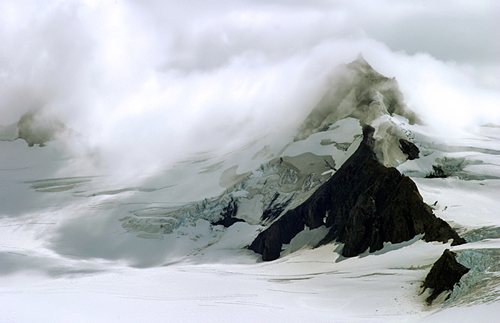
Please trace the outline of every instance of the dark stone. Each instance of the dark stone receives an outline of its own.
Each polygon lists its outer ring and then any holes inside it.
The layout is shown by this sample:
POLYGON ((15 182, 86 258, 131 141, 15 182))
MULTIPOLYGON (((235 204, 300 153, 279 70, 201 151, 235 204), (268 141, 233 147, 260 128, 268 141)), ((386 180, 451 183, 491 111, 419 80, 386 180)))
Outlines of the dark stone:
POLYGON ((304 220, 302 215, 293 210, 291 210, 282 217, 267 229, 259 234, 249 247, 249 249, 261 254, 264 261, 276 260, 280 256, 281 248, 283 243, 289 243, 294 236, 304 229, 304 220))
POLYGON ((426 178, 446 178, 450 175, 446 173, 442 166, 438 165, 433 165, 433 172, 426 176, 426 178))
POLYGON ((421 233, 425 241, 437 241, 446 242, 453 238, 453 244, 466 243, 446 222, 436 217, 429 206, 425 204, 414 182, 394 168, 388 168, 378 162, 373 151, 374 143, 373 135, 374 129, 370 126, 365 126, 363 130, 364 138, 357 150, 332 177, 312 194, 310 198, 296 208, 288 211, 257 236, 249 248, 254 251, 263 255, 264 260, 278 259, 283 243, 287 243, 306 226, 312 229, 325 225, 331 229, 320 245, 336 240, 345 244, 341 255, 348 257, 359 255, 368 249, 372 252, 382 249, 384 242, 398 243, 409 240, 421 233))
POLYGON ((412 160, 420 158, 419 157, 420 150, 419 149, 416 145, 409 141, 404 139, 399 139, 400 147, 403 153, 407 155, 409 160, 412 160))
POLYGON ((224 207, 221 213, 222 218, 221 219, 217 221, 212 223, 214 225, 222 225, 225 227, 229 227, 233 225, 234 223, 239 222, 244 222, 244 220, 235 217, 237 213, 237 205, 235 200, 231 199, 231 200, 226 207, 224 207))
POLYGON ((444 291, 452 291, 455 285, 460 281, 461 277, 467 273, 469 269, 456 261, 456 255, 447 248, 442 255, 434 264, 424 281, 422 286, 424 291, 428 288, 432 288, 432 293, 426 300, 429 305, 444 291))
POLYGON ((276 219, 291 202, 293 198, 293 195, 291 196, 286 200, 282 202, 278 202, 278 197, 280 197, 280 193, 276 192, 268 206, 264 209, 261 219, 263 221, 272 221, 276 219))

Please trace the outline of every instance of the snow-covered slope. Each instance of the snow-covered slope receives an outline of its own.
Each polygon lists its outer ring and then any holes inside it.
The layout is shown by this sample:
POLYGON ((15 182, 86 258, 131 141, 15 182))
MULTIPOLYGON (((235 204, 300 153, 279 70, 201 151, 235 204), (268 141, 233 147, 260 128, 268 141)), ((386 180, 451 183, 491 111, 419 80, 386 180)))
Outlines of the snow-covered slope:
POLYGON ((470 132, 443 133, 422 123, 407 107, 395 81, 378 74, 361 57, 352 63, 338 68, 343 71, 300 128, 269 135, 230 153, 205 152, 190 156, 155 175, 128 186, 98 171, 75 177, 73 171, 80 161, 67 147, 67 140, 42 141, 45 147, 28 147, 27 141, 16 140, 15 125, 0 128, 0 303, 3 309, 0 322, 112 322, 116 321, 187 322, 398 322, 489 321, 499 309, 500 221, 498 217, 500 184, 500 125, 487 125, 470 132), (468 243, 451 247, 450 242, 424 242, 423 233, 399 243, 384 242, 382 249, 366 251, 355 257, 341 256, 343 245, 335 240, 317 247, 330 230, 328 226, 305 227, 282 247, 279 260, 264 263, 260 256, 247 248, 261 232, 305 202, 339 170, 360 145, 365 124, 374 128, 373 152, 380 163, 397 169, 415 182, 424 201, 436 216, 450 224, 468 243), (459 262, 470 269, 453 291, 440 296, 429 306, 425 301, 430 291, 423 292, 421 285, 433 264, 448 247, 455 252, 459 262), (415 160, 400 141, 414 144, 420 152, 415 160))

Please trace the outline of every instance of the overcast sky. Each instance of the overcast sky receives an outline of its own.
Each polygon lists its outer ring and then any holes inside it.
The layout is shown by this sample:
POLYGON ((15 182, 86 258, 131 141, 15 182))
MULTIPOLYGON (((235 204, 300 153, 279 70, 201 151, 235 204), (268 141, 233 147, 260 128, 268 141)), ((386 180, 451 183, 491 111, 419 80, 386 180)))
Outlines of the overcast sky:
POLYGON ((410 107, 430 122, 467 126, 500 121, 500 1, 353 1, 301 0, 247 1, 213 0, 197 1, 123 0, 109 1, 87 0, 1 0, 0 8, 0 125, 16 122, 22 114, 31 109, 43 109, 55 114, 72 128, 84 135, 90 146, 137 166, 170 156, 185 153, 185 147, 196 144, 198 149, 211 149, 226 141, 228 146, 238 145, 239 140, 281 125, 293 124, 307 114, 322 93, 328 73, 337 64, 351 62, 360 51, 372 66, 386 76, 396 77, 410 107))

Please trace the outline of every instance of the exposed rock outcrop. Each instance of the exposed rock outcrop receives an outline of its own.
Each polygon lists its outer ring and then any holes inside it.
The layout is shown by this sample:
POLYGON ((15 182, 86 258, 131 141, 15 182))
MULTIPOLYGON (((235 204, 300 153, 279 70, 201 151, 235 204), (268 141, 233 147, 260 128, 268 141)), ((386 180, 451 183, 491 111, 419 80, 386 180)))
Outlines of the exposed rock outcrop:
POLYGON ((456 261, 456 254, 447 249, 446 249, 438 260, 434 264, 424 281, 422 286, 425 290, 429 288, 433 290, 430 295, 426 300, 429 305, 442 293, 446 291, 452 291, 454 287, 460 280, 462 276, 466 274, 469 270, 469 269, 456 261))
POLYGON ((416 145, 409 141, 404 139, 399 139, 400 147, 403 153, 407 155, 409 160, 412 160, 420 158, 419 157, 420 150, 419 149, 416 145))
POLYGON ((270 203, 266 207, 263 212, 261 217, 262 221, 271 221, 277 218, 285 209, 291 202, 295 194, 291 194, 290 197, 282 202, 278 202, 278 198, 280 197, 280 193, 276 192, 273 197, 273 198, 270 203))
POLYGON ((366 60, 360 55, 356 60, 348 64, 339 66, 334 70, 330 85, 331 90, 326 93, 299 128, 295 140, 303 140, 315 133, 328 130, 331 125, 344 118, 351 117, 359 119, 364 126, 384 114, 389 115, 398 114, 408 119, 410 123, 417 123, 421 120, 404 104, 404 97, 395 78, 388 78, 382 75, 372 68, 366 60))
POLYGON ((222 218, 212 223, 214 225, 222 225, 225 227, 229 227, 233 225, 234 223, 239 222, 244 222, 244 220, 235 217, 237 213, 238 207, 237 208, 237 203, 235 200, 231 199, 231 200, 227 206, 223 208, 223 209, 221 213, 222 218))
POLYGON ((293 237, 307 226, 312 229, 325 225, 331 229, 321 243, 327 243, 335 240, 344 244, 342 255, 348 257, 359 255, 369 249, 370 252, 382 249, 384 242, 398 243, 412 239, 415 235, 422 234, 425 241, 437 241, 446 242, 453 238, 453 244, 466 243, 446 222, 436 217, 429 206, 425 204, 414 182, 409 178, 399 173, 398 169, 386 167, 379 162, 373 150, 374 144, 374 128, 366 125, 363 130, 363 140, 357 150, 329 180, 314 192, 312 196, 299 206, 285 213, 264 231, 259 234, 248 248, 263 255, 263 260, 273 260, 278 258, 283 244, 289 243, 293 237))
POLYGON ((425 177, 428 178, 446 178, 451 175, 447 172, 445 170, 442 166, 438 165, 433 165, 433 170, 430 174, 425 177))

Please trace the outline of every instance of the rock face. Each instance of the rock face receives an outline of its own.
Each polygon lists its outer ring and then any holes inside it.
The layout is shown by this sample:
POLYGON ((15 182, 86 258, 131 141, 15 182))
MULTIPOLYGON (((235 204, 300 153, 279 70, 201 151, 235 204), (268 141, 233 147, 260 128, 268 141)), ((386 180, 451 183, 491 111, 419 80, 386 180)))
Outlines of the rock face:
POLYGON ((235 218, 238 209, 237 204, 235 200, 231 199, 231 200, 227 206, 223 208, 222 212, 221 213, 222 218, 221 219, 217 221, 212 223, 214 225, 222 225, 227 228, 228 227, 232 226, 234 223, 239 222, 244 222, 244 220, 236 218, 235 218))
POLYGON ((262 254, 263 260, 273 260, 278 258, 283 244, 289 243, 293 237, 307 226, 312 229, 325 225, 331 229, 320 245, 335 240, 345 244, 341 254, 347 258, 358 255, 368 250, 372 252, 382 249, 384 242, 398 243, 412 239, 415 235, 422 234, 425 241, 435 241, 446 242, 452 238, 454 244, 466 243, 446 222, 436 217, 429 206, 425 204, 414 182, 409 178, 399 173, 398 169, 386 167, 379 162, 373 150, 375 141, 373 137, 374 128, 366 125, 363 130, 363 140, 357 150, 329 180, 314 192, 310 198, 294 209, 288 211, 265 230, 259 234, 249 247, 253 251, 262 254))
POLYGON ((397 114, 408 119, 410 123, 417 123, 421 120, 404 104, 404 97, 399 89, 397 81, 393 78, 388 78, 382 75, 372 68, 360 54, 356 60, 348 64, 338 66, 334 72, 330 84, 330 89, 312 111, 300 127, 294 140, 303 140, 315 133, 328 130, 330 126, 339 120, 348 117, 358 118, 364 126, 384 114, 397 114))
POLYGON ((419 158, 419 155, 420 151, 418 147, 416 145, 409 141, 404 139, 399 139, 400 147, 403 153, 407 155, 409 160, 413 160, 419 158))
POLYGON ((424 281, 423 285, 424 291, 428 288, 432 289, 432 293, 426 300, 429 305, 443 292, 453 290, 455 284, 459 282, 462 276, 466 274, 469 270, 469 269, 456 261, 456 255, 447 248, 442 255, 434 264, 424 281))
POLYGON ((425 177, 428 178, 446 178, 451 175, 450 174, 444 170, 442 166, 437 165, 433 165, 433 170, 430 174, 425 177))

